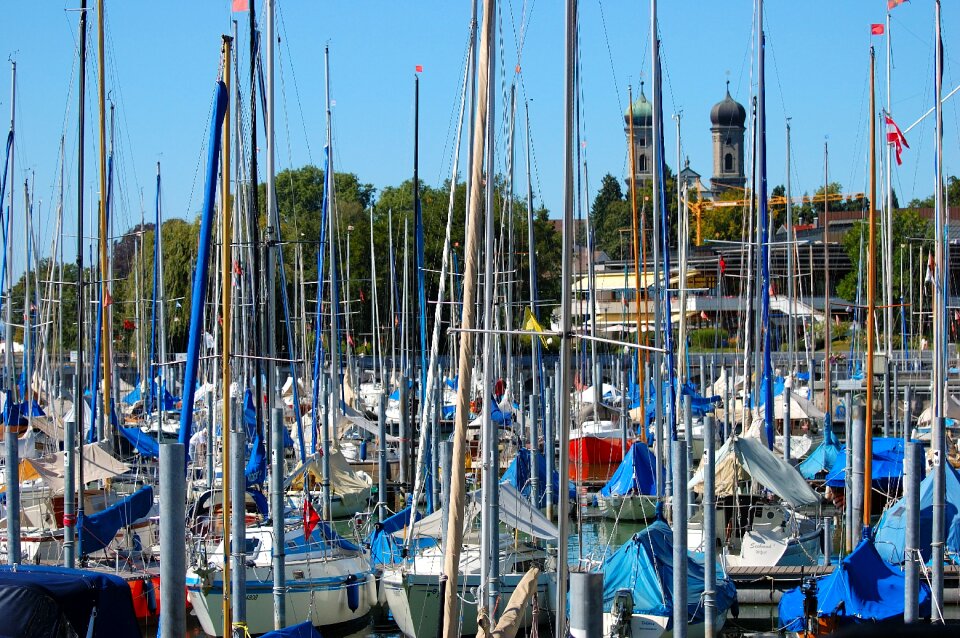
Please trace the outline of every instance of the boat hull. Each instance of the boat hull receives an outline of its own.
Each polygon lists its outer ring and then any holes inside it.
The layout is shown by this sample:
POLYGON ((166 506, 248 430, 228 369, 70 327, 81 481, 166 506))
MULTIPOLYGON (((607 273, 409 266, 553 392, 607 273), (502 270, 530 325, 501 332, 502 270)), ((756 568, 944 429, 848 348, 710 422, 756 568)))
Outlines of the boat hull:
MULTIPOLYGON (((327 561, 312 561, 311 565, 299 564, 287 565, 285 605, 287 623, 291 625, 308 621, 318 627, 337 625, 358 621, 366 617, 377 602, 377 588, 374 573, 362 570, 361 560, 349 558, 327 561), (356 608, 351 610, 348 589, 354 586, 356 608), (346 581, 351 576, 357 579, 351 584, 346 581)), ((223 583, 219 578, 208 582, 192 571, 187 578, 188 601, 192 604, 202 629, 210 636, 223 636, 223 583)), ((250 634, 260 634, 273 630, 273 581, 270 569, 248 568, 246 589, 247 623, 250 634)))
MULTIPOLYGON (((399 571, 385 573, 382 583, 388 606, 402 634, 411 638, 436 638, 442 601, 439 594, 438 578, 436 574, 404 574, 399 571)), ((460 635, 475 635, 477 631, 477 607, 471 596, 461 597, 460 635)), ((554 589, 554 575, 540 574, 537 586, 537 595, 542 604, 549 605, 552 599, 551 594, 554 589)), ((501 578, 501 600, 509 600, 524 574, 509 574, 501 578)), ((476 573, 465 577, 461 574, 458 580, 458 590, 465 592, 473 590, 480 585, 480 577, 476 573)), ((533 611, 528 605, 520 624, 521 628, 530 627, 533 621, 533 611)), ((548 617, 537 617, 538 624, 547 621, 548 617)), ((541 607, 542 614, 545 608, 541 607)))
MULTIPOLYGON (((674 632, 669 617, 650 614, 633 614, 630 619, 629 631, 625 635, 631 638, 672 638, 674 632)), ((686 634, 687 638, 704 638, 704 624, 702 621, 697 623, 688 624, 686 634)), ((603 637, 625 634, 613 634, 615 623, 614 616, 609 613, 604 613, 603 618, 604 626, 603 637)), ((715 627, 719 633, 726 621, 726 612, 717 615, 715 627)), ((572 638, 586 638, 585 632, 578 636, 576 632, 571 631, 572 638)))
POLYGON ((585 466, 596 465, 612 465, 619 464, 623 459, 623 446, 620 438, 597 437, 588 435, 569 441, 570 464, 580 464, 585 466))
POLYGON ((644 495, 630 495, 626 496, 612 496, 608 497, 598 496, 597 500, 601 515, 605 518, 626 521, 641 521, 652 520, 656 514, 657 502, 656 497, 644 495))

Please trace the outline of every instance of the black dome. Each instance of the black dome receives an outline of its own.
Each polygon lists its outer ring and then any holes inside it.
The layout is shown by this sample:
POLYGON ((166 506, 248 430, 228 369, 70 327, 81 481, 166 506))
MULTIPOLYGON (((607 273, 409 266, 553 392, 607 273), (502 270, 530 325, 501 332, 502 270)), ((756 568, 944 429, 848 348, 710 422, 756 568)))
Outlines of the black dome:
POLYGON ((746 116, 745 108, 731 97, 728 84, 726 95, 724 99, 713 106, 710 117, 713 126, 723 126, 744 127, 746 116))

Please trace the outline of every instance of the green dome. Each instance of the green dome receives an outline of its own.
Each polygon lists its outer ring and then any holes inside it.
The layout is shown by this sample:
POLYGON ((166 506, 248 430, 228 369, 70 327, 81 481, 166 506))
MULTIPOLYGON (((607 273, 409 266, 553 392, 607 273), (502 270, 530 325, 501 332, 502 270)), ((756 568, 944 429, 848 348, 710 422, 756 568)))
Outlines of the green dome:
POLYGON ((647 126, 652 124, 653 112, 652 103, 646 98, 641 84, 641 90, 639 98, 634 102, 624 115, 625 120, 629 125, 629 119, 632 115, 634 126, 647 126))

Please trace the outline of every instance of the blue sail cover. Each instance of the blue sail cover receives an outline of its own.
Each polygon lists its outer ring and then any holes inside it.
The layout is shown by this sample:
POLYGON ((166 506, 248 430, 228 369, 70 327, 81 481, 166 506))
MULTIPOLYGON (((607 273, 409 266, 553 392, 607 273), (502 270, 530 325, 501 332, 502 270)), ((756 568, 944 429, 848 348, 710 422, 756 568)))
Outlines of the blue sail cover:
POLYGON ((3 423, 9 425, 28 425, 28 416, 39 417, 45 416, 45 413, 36 401, 16 403, 12 399, 12 393, 7 390, 5 408, 3 414, 3 423))
POLYGON ((120 529, 147 515, 152 507, 154 495, 152 486, 147 485, 136 492, 102 511, 89 516, 83 515, 78 522, 81 547, 84 554, 88 554, 104 549, 114 538, 120 529))
MULTIPOLYGON (((529 501, 531 488, 530 457, 530 451, 526 448, 520 448, 516 456, 502 476, 500 482, 509 484, 518 490, 529 501)), ((546 458, 542 453, 536 452, 536 475, 538 482, 537 506, 541 508, 546 506, 546 458)), ((551 480, 553 494, 556 499, 560 493, 560 474, 554 470, 551 480)), ((572 482, 567 481, 567 495, 570 500, 574 500, 576 496, 576 489, 572 482)))
POLYGON ((656 494, 656 461, 649 447, 641 442, 635 442, 628 450, 616 471, 600 491, 600 495, 604 497, 642 494, 649 495, 656 494))
MULTIPOLYGON (((602 570, 604 575, 603 610, 608 612, 618 591, 625 589, 632 591, 634 606, 633 613, 668 616, 672 614, 673 559, 672 530, 663 519, 659 518, 642 531, 637 533, 615 552, 603 561, 602 570)), ((702 559, 698 559, 695 554, 688 552, 686 566, 688 585, 687 607, 690 622, 700 622, 703 618, 704 566, 702 559)), ((718 614, 726 613, 736 601, 736 588, 731 579, 719 576, 723 570, 717 569, 718 578, 716 585, 716 610, 718 614)))
POLYGON ((308 621, 300 624, 262 634, 262 638, 323 638, 318 630, 308 621))
POLYGON ((15 567, 0 564, 0 636, 60 636, 69 633, 64 623, 68 624, 74 635, 92 638, 138 638, 142 636, 134 611, 130 588, 122 578, 110 574, 57 567, 21 564, 15 567), (91 624, 91 616, 96 610, 98 618, 91 624))
POLYGON ((141 456, 159 458, 159 443, 153 437, 136 427, 119 427, 118 429, 121 435, 131 443, 141 456))
MULTIPOLYGON (((837 618, 839 626, 862 622, 878 622, 902 618, 904 611, 904 591, 905 577, 901 570, 885 563, 872 542, 865 539, 830 574, 817 578, 817 590, 818 616, 837 618)), ((798 587, 784 593, 779 604, 779 620, 781 629, 788 631, 802 631, 804 624, 804 595, 798 587)), ((920 616, 930 616, 930 593, 927 585, 921 578, 919 594, 920 616)))
MULTIPOLYGON (((875 533, 875 543, 877 551, 884 560, 890 563, 899 564, 904 561, 904 551, 906 542, 907 510, 906 498, 904 496, 884 511, 875 533)), ((924 562, 930 561, 931 551, 933 512, 933 482, 934 474, 930 474, 923 479, 920 486, 919 549, 924 562)), ((948 531, 960 526, 960 476, 954 468, 947 463, 945 471, 945 519, 948 531)), ((960 547, 956 544, 960 539, 947 537, 947 551, 954 554, 960 551, 960 547)))
MULTIPOLYGON (((903 471, 904 443, 902 438, 886 437, 874 437, 872 445, 872 484, 879 489, 884 490, 897 483, 902 479, 903 471)), ((838 454, 826 478, 826 484, 831 487, 845 487, 846 454, 845 454, 838 454)))
MULTIPOLYGON (((377 523, 373 532, 368 537, 365 542, 370 548, 371 562, 374 566, 396 564, 404 561, 403 552, 404 539, 394 536, 410 523, 411 508, 409 506, 386 519, 381 523, 377 523)), ((418 537, 411 540, 411 546, 415 550, 436 545, 435 538, 418 537)), ((419 520, 424 516, 417 510, 414 520, 419 520)))
POLYGON ((829 472, 836 462, 838 456, 842 457, 845 449, 841 446, 831 437, 826 439, 798 465, 798 469, 803 477, 808 480, 813 480, 825 472, 829 472))
MULTIPOLYGON (((719 396, 703 396, 697 390, 693 382, 687 381, 680 386, 679 392, 680 396, 691 396, 691 412, 694 417, 701 417, 713 412, 716 406, 723 399, 719 396)), ((651 383, 647 398, 647 403, 645 409, 645 415, 648 423, 652 422, 655 418, 658 393, 655 385, 651 383)), ((669 402, 671 395, 669 381, 663 381, 662 386, 662 396, 669 402)), ((636 407, 639 403, 639 396, 631 397, 631 406, 636 407)), ((665 414, 668 407, 665 402, 663 409, 665 414)), ((631 388, 631 396, 636 388, 631 388)))

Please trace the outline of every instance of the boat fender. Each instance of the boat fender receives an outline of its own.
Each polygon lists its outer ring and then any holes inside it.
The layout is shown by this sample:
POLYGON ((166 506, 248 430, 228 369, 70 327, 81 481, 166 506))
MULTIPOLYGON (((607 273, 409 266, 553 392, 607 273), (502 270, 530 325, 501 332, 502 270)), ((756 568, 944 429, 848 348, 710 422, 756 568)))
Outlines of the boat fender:
POLYGON ((351 612, 355 612, 359 608, 360 602, 360 585, 359 580, 355 574, 350 574, 345 580, 347 599, 347 604, 351 612))

